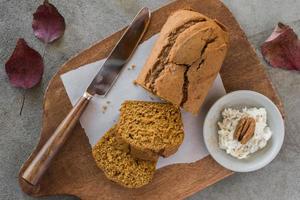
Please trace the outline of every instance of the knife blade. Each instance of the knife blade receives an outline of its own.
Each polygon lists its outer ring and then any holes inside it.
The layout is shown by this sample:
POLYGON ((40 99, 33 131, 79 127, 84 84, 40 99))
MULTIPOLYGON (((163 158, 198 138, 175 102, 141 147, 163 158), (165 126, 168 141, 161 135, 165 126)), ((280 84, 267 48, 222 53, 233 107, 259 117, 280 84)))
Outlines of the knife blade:
POLYGON ((127 29, 117 44, 113 49, 110 54, 89 86, 86 92, 91 95, 97 94, 101 96, 105 96, 108 92, 117 78, 121 71, 123 67, 131 56, 141 39, 150 21, 150 13, 148 8, 143 8, 137 15, 127 29))
POLYGON ((113 85, 120 73, 122 69, 129 59, 143 36, 150 22, 150 12, 148 8, 142 8, 124 33, 119 41, 113 49, 104 64, 103 64, 83 95, 77 102, 65 118, 59 125, 54 132, 41 148, 37 154, 32 160, 27 166, 22 174, 22 178, 31 185, 36 185, 49 166, 51 161, 63 145, 69 136, 89 102, 91 98, 95 95, 105 96, 113 85))

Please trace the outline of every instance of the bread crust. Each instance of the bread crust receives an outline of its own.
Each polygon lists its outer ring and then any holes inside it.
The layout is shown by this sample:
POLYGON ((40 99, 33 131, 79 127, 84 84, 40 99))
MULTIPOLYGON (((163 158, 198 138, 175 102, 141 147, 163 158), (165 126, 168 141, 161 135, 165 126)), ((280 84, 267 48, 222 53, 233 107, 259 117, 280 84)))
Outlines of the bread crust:
POLYGON ((224 25, 217 21, 209 18, 197 12, 186 10, 178 10, 170 16, 161 30, 160 35, 153 48, 144 66, 136 80, 136 83, 152 93, 178 107, 182 107, 185 110, 194 114, 198 113, 203 102, 210 88, 218 73, 225 58, 229 44, 228 34, 224 25))

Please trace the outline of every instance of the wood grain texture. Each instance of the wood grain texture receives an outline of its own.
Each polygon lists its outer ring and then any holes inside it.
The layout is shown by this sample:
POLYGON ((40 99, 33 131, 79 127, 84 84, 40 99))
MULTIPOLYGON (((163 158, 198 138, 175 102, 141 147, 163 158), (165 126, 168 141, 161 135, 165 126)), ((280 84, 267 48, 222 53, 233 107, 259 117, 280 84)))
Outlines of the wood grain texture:
POLYGON ((71 134, 73 129, 76 125, 81 115, 87 106, 91 97, 88 93, 89 96, 82 96, 68 114, 63 121, 62 121, 54 132, 37 154, 32 161, 27 167, 21 177, 29 183, 33 185, 37 184, 49 167, 51 162, 54 157, 60 150, 71 134))
MULTIPOLYGON (((58 194, 63 194, 74 195, 86 200, 103 199, 181 199, 190 195, 232 174, 232 172, 225 169, 216 163, 210 156, 191 164, 178 164, 162 168, 157 171, 152 182, 148 185, 142 188, 133 190, 124 188, 113 183, 106 179, 103 173, 97 167, 93 160, 91 153, 91 149, 86 135, 78 123, 71 136, 51 164, 48 170, 45 174, 39 185, 33 187, 19 177, 20 186, 24 192, 32 196, 42 196, 58 194)), ((143 40, 147 39, 159 31, 169 15, 176 10, 181 9, 192 9, 218 20, 229 28, 230 38, 230 48, 221 71, 221 75, 227 92, 242 89, 250 89, 261 93, 269 97, 279 108, 283 114, 282 104, 270 82, 263 67, 239 25, 228 9, 219 0, 178 0, 153 12, 152 19, 147 32, 143 40)), ((101 41, 74 57, 64 64, 50 82, 45 95, 44 104, 43 122, 40 141, 36 148, 20 170, 21 175, 25 168, 70 110, 71 106, 60 78, 61 74, 84 65, 106 57, 121 35, 122 30, 101 41)))

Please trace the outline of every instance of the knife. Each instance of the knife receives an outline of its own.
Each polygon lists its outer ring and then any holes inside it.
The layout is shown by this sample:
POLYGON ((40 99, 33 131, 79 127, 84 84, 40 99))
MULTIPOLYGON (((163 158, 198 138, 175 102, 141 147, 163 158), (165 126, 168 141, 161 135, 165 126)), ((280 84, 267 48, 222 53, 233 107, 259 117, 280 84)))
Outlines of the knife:
POLYGON ((23 179, 32 185, 36 185, 49 166, 51 161, 65 142, 77 123, 81 115, 94 95, 104 96, 108 93, 122 70, 123 67, 127 62, 133 53, 144 34, 150 22, 150 12, 148 8, 142 8, 135 17, 111 52, 106 60, 86 90, 69 113, 57 128, 25 170, 22 176, 23 179))

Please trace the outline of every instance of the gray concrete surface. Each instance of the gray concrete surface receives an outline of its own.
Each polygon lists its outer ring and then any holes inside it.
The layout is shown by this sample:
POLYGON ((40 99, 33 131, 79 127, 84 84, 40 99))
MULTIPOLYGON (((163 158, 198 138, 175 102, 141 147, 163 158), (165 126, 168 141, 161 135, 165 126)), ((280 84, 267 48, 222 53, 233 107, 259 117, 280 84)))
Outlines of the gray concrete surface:
MULTIPOLYGON (((88 1, 82 0, 52 0, 66 20, 67 28, 63 38, 47 48, 45 59, 45 72, 42 84, 35 88, 26 92, 26 100, 22 116, 18 115, 22 94, 22 90, 11 87, 8 83, 4 68, 4 64, 14 49, 17 38, 22 37, 33 47, 41 53, 44 45, 33 36, 31 26, 32 14, 41 1, 29 0, 24 1, 12 0, 0 0, 0 119, 0 199, 33 199, 21 192, 17 180, 18 171, 22 163, 28 156, 38 141, 41 124, 43 94, 50 79, 62 64, 75 54, 88 47, 95 42, 104 38, 129 23, 136 12, 144 5, 154 9, 169 2, 168 0, 113 0, 109 1, 93 0, 88 1)), ((299 132, 300 126, 300 72, 286 71, 272 68, 264 64, 272 81, 284 103, 286 114, 286 138, 281 152, 273 162, 261 170, 250 173, 238 173, 190 197, 190 200, 202 199, 229 200, 233 199, 260 200, 268 199, 277 200, 286 199, 293 200, 300 199, 300 136, 299 132)), ((278 21, 282 21, 293 26, 300 36, 300 31, 299 0, 251 0, 224 0, 225 4, 230 8, 242 26, 256 50, 264 40, 278 21)), ((66 197, 60 196, 41 199, 77 199, 74 197, 66 197)))

